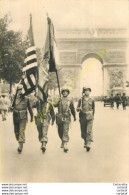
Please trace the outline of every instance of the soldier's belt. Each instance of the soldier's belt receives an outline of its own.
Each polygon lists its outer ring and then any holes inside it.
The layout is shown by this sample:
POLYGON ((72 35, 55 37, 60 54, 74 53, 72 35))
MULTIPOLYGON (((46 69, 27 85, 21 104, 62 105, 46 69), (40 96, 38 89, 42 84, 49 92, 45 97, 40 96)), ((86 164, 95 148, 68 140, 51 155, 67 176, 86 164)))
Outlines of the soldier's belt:
POLYGON ((28 110, 18 110, 14 109, 14 112, 17 113, 22 112, 26 112, 28 110))
POLYGON ((93 109, 92 111, 80 111, 85 114, 92 113, 93 113, 93 109))

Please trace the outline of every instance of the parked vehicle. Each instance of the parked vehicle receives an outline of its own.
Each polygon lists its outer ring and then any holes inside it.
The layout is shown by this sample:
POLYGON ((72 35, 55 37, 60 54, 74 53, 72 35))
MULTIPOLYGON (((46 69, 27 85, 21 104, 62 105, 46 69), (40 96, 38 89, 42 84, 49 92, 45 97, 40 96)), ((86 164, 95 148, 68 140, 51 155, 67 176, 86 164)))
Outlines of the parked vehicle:
POLYGON ((111 108, 112 103, 110 97, 105 97, 104 100, 104 108, 106 106, 110 106, 111 108))

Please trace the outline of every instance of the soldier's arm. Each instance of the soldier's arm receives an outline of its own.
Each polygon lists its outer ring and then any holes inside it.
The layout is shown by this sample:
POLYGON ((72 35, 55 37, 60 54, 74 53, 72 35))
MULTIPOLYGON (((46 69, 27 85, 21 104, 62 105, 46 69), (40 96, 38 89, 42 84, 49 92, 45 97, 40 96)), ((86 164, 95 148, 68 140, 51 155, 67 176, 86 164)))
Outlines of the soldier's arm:
POLYGON ((31 117, 31 123, 33 120, 33 114, 32 107, 30 105, 30 101, 28 97, 27 105, 29 113, 31 117))
POLYGON ((16 99, 18 91, 18 90, 16 90, 16 92, 13 98, 11 108, 13 111, 15 104, 16 99))
POLYGON ((71 100, 70 107, 71 113, 73 116, 75 121, 76 119, 76 113, 73 102, 71 100))
POLYGON ((55 101, 53 104, 54 107, 58 107, 59 103, 59 101, 55 101))
POLYGON ((93 99, 92 107, 93 111, 93 116, 95 113, 95 101, 93 99))
POLYGON ((54 124, 55 120, 55 113, 52 105, 50 105, 50 113, 52 120, 52 124, 54 124))
POLYGON ((79 112, 81 108, 80 109, 81 105, 81 98, 78 102, 77 109, 76 108, 77 112, 79 112))

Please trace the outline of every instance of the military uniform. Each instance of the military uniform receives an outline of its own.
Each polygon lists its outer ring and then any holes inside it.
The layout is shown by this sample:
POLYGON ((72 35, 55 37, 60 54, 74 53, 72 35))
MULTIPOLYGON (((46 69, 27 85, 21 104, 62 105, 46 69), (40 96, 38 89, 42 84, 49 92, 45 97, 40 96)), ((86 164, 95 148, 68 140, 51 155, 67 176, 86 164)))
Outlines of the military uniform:
POLYGON ((81 130, 81 138, 84 139, 84 147, 86 148, 90 148, 91 142, 93 142, 93 136, 92 129, 94 117, 95 109, 95 105, 94 100, 90 97, 86 98, 85 95, 79 100, 77 107, 77 111, 79 112, 79 118, 81 130))
POLYGON ((6 120, 6 113, 8 110, 8 103, 6 98, 4 97, 6 96, 4 96, 0 98, 0 108, 2 116, 2 121, 6 120))
POLYGON ((54 123, 55 119, 55 115, 54 110, 52 104, 48 102, 42 103, 41 101, 37 101, 36 105, 37 109, 37 116, 35 117, 35 121, 39 135, 38 134, 39 141, 42 143, 41 148, 44 153, 46 149, 46 145, 48 141, 48 137, 47 137, 49 125, 50 123, 51 118, 52 120, 52 126, 54 123))
MULTIPOLYGON (((67 97, 62 97, 58 102, 58 103, 54 105, 54 106, 58 108, 58 112, 56 116, 56 121, 58 128, 58 134, 62 142, 62 143, 61 147, 64 148, 64 152, 67 152, 68 150, 67 144, 69 141, 69 134, 68 136, 70 121, 71 123, 71 114, 73 115, 74 119, 75 120, 76 120, 75 107, 74 109, 73 101, 71 100, 67 97)), ((62 92, 63 94, 63 89, 62 92)))
POLYGON ((121 97, 118 93, 115 98, 116 104, 117 109, 119 109, 119 105, 121 104, 121 97))
POLYGON ((16 95, 15 99, 13 103, 13 116, 14 130, 15 136, 17 141, 19 142, 19 146, 18 150, 19 154, 22 150, 23 148, 23 143, 25 143, 25 130, 28 117, 27 114, 27 108, 29 112, 31 117, 31 121, 33 121, 33 114, 32 109, 30 105, 30 101, 28 97, 24 96, 24 98, 22 95, 18 96, 16 95))
POLYGON ((115 107, 114 106, 114 99, 113 95, 111 95, 110 100, 111 104, 111 108, 115 107))
POLYGON ((25 130, 27 119, 27 110, 28 108, 31 117, 31 121, 33 119, 33 115, 32 110, 30 106, 29 98, 27 97, 23 97, 25 98, 16 98, 16 99, 13 110, 13 116, 14 130, 16 138, 19 143, 22 142, 20 143, 25 143, 25 130))
POLYGON ((125 94, 126 93, 123 93, 122 100, 123 111, 124 109, 125 111, 127 104, 127 98, 125 94))

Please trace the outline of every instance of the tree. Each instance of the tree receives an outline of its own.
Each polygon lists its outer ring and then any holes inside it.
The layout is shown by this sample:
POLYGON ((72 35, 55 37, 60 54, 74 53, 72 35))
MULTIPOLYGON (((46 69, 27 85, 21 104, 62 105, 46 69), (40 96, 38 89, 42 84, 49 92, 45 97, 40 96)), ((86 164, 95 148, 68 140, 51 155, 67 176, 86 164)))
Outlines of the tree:
MULTIPOLYGON (((66 88, 68 87, 69 89, 73 88, 74 84, 74 79, 71 72, 69 71, 67 71, 60 66, 61 67, 57 67, 59 80, 61 89, 62 87, 66 87, 66 88)), ((49 72, 49 82, 48 87, 51 91, 53 89, 56 90, 58 88, 57 77, 55 72, 51 72, 50 74, 49 72)))
POLYGON ((22 33, 20 32, 16 32, 12 30, 8 30, 8 25, 7 15, 2 18, 0 18, 0 79, 2 79, 5 81, 10 83, 10 85, 19 82, 20 79, 22 74, 22 67, 24 62, 25 50, 25 41, 22 40, 22 33))
POLYGON ((129 81, 126 81, 126 87, 129 87, 129 81))

